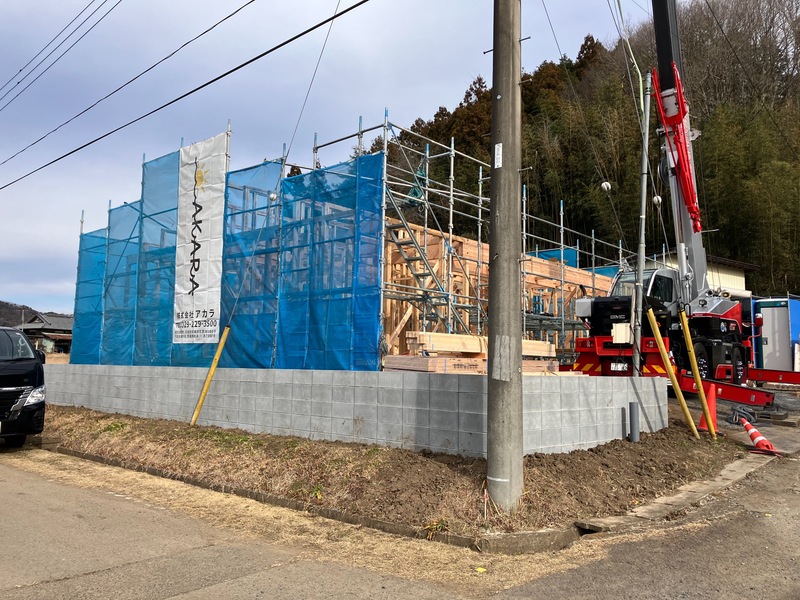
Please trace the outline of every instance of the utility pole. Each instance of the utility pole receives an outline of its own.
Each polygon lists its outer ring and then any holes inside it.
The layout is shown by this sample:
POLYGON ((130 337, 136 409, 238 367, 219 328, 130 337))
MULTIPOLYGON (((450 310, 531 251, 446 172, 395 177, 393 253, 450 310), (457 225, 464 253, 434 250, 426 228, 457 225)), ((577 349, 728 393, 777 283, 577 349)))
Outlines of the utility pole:
POLYGON ((521 69, 520 46, 521 0, 494 0, 492 134, 493 162, 491 176, 489 291, 489 308, 487 440, 487 486, 490 497, 501 510, 512 512, 517 508, 523 489, 523 448, 521 348, 522 335, 520 278, 521 238, 520 214, 521 210, 519 170, 521 162, 521 98, 520 83, 521 69))
POLYGON ((649 160, 648 152, 651 84, 651 73, 648 72, 646 76, 645 92, 642 107, 642 132, 641 181, 639 243, 637 258, 637 273, 635 283, 635 306, 633 360, 633 376, 641 376, 641 345, 642 323, 644 296, 643 283, 645 255, 646 209, 649 160))

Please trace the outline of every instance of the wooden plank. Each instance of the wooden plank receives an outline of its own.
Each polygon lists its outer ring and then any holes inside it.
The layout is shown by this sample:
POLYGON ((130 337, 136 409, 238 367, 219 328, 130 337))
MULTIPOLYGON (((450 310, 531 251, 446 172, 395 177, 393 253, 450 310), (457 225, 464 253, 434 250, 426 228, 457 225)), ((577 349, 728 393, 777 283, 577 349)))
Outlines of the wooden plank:
MULTIPOLYGON (((487 369, 487 358, 474 358, 447 356, 439 356, 433 357, 425 356, 389 355, 384 358, 384 371, 404 371, 450 373, 470 373, 485 374, 487 369)), ((522 366, 523 374, 532 374, 555 373, 559 370, 557 361, 549 360, 522 360, 522 366)))
MULTIPOLYGON (((419 352, 424 351, 428 352, 449 353, 488 354, 488 339, 483 336, 472 336, 456 334, 421 332, 407 332, 406 337, 409 348, 419 352)), ((536 340, 522 340, 522 356, 555 357, 555 346, 548 342, 536 340)))

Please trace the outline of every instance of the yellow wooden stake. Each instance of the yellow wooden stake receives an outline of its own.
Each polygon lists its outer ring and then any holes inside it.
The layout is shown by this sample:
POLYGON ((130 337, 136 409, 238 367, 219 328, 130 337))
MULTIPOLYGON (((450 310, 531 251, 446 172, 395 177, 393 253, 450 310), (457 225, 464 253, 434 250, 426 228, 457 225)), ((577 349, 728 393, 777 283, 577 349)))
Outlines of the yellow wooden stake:
POLYGON ((220 357, 228 336, 230 330, 230 326, 226 326, 224 329, 214 357, 208 372, 191 421, 191 426, 195 425, 199 417, 200 412, 214 376, 220 357))
POLYGON ((684 310, 680 310, 679 313, 690 364, 697 389, 702 408, 703 414, 707 423, 709 432, 715 441, 717 437, 713 421, 710 414, 705 393, 695 355, 687 318, 684 310))
POLYGON ((655 317, 652 308, 648 308, 647 315, 649 321, 662 359, 676 395, 680 403, 686 422, 695 438, 700 438, 692 417, 687 405, 673 368, 667 352, 655 317))

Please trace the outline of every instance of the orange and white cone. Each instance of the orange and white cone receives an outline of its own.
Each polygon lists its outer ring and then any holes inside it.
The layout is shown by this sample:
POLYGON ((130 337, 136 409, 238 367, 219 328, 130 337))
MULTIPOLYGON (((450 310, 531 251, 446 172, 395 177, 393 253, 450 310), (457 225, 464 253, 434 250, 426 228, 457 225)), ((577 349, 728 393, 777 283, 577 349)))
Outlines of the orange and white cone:
MULTIPOLYGON (((706 395, 707 405, 713 427, 715 432, 718 432, 717 423, 717 417, 716 404, 717 396, 716 385, 712 383, 706 389, 706 395)), ((705 418, 705 414, 702 414, 700 421, 697 427, 698 431, 709 431, 709 428, 705 418)))
POLYGON ((771 452, 775 452, 774 446, 752 425, 744 418, 740 418, 741 423, 744 427, 756 449, 759 450, 771 452))

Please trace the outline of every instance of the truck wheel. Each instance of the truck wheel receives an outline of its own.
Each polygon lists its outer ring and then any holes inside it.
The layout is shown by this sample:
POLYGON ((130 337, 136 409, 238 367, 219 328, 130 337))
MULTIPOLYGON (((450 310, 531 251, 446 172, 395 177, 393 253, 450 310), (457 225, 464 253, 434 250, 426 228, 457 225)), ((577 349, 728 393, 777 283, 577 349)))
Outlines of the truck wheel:
POLYGON ((701 379, 705 379, 709 377, 710 368, 707 351, 703 344, 697 342, 693 347, 696 361, 701 379))
POLYGON ((746 381, 745 364, 742 356, 742 352, 740 348, 734 347, 731 353, 732 375, 732 383, 739 385, 746 381))
POLYGON ((22 447, 25 443, 26 439, 26 435, 14 435, 12 436, 8 436, 4 438, 5 443, 6 447, 13 448, 18 448, 22 447))

